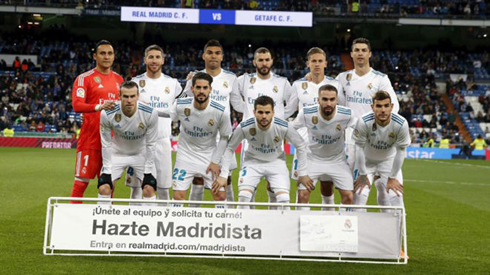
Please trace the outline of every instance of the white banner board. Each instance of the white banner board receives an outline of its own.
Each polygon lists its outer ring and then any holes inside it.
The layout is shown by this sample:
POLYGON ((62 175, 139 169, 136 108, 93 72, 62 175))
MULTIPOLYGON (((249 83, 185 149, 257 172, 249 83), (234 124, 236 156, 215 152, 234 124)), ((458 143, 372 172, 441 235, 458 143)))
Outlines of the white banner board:
POLYGON ((105 205, 90 204, 48 203, 48 211, 45 244, 45 254, 52 254, 56 251, 79 251, 145 253, 173 253, 199 255, 265 256, 280 257, 338 257, 347 258, 400 259, 401 235, 400 216, 386 213, 376 213, 321 211, 244 210, 232 209, 173 207, 155 206, 105 205))

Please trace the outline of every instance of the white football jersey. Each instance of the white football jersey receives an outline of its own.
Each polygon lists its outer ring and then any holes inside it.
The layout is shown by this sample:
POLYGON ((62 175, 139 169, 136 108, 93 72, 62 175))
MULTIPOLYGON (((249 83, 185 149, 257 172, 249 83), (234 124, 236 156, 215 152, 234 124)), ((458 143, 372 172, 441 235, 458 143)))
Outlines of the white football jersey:
POLYGON ((212 158, 217 146, 217 134, 219 133, 221 137, 225 137, 230 136, 232 131, 230 117, 225 114, 225 107, 217 102, 210 100, 205 110, 199 110, 194 107, 194 98, 179 98, 176 102, 175 109, 171 114, 173 121, 180 121, 180 136, 177 154, 177 160, 182 163, 187 162, 191 165, 196 162, 203 164, 207 164, 211 162, 212 158))
POLYGON ((297 110, 301 111, 305 107, 312 106, 318 104, 318 91, 321 86, 329 84, 335 87, 339 92, 339 83, 336 79, 326 76, 319 84, 309 81, 304 78, 300 79, 296 81, 292 84, 292 92, 291 97, 286 106, 286 118, 290 116, 297 110))
MULTIPOLYGON (((229 109, 230 102, 235 110, 239 112, 243 112, 244 104, 242 99, 238 92, 235 88, 237 79, 236 75, 232 72, 222 69, 220 73, 217 76, 213 77, 213 82, 211 85, 213 89, 209 96, 211 100, 213 100, 222 105, 226 107, 227 114, 231 113, 229 109)), ((187 81, 184 91, 188 97, 194 97, 191 90, 192 83, 192 79, 187 81)), ((199 71, 206 73, 205 69, 199 71)))
POLYGON ((314 159, 322 161, 326 160, 331 161, 345 161, 344 141, 345 131, 346 128, 355 126, 351 110, 352 109, 337 105, 336 107, 336 111, 332 119, 326 120, 319 114, 319 105, 313 105, 315 106, 306 107, 301 110, 296 118, 291 124, 292 128, 299 129, 306 127, 308 131, 308 159, 314 159))
POLYGON ((261 130, 257 125, 256 118, 252 117, 240 123, 234 132, 223 157, 223 163, 221 176, 227 177, 229 172, 228 167, 231 160, 232 154, 240 142, 244 139, 248 141, 248 147, 245 153, 244 164, 251 160, 262 162, 270 162, 279 159, 285 160, 285 152, 283 147, 284 139, 289 140, 295 147, 297 151, 299 164, 298 172, 300 176, 306 175, 306 143, 293 127, 289 127, 287 122, 277 117, 273 118, 269 129, 265 130, 261 130))
POLYGON ((151 173, 154 162, 155 145, 158 137, 158 113, 148 106, 140 102, 137 102, 137 111, 130 117, 125 116, 120 107, 120 102, 116 105, 115 109, 108 111, 105 110, 101 111, 100 126, 100 131, 102 147, 103 165, 103 173, 111 174, 111 155, 126 156, 145 155, 145 173, 151 173))
POLYGON ((287 78, 271 73, 269 78, 265 80, 258 77, 256 73, 251 74, 245 74, 238 77, 238 90, 245 102, 245 106, 243 114, 243 121, 254 116, 253 112, 255 99, 263 95, 269 96, 273 99, 275 104, 274 109, 276 117, 283 119, 285 118, 285 108, 284 106, 285 102, 289 102, 292 92, 292 88, 287 78))
MULTIPOLYGON (((154 79, 147 76, 147 72, 135 77, 130 80, 138 84, 140 95, 139 100, 147 104, 158 111, 162 111, 166 113, 169 113, 173 105, 175 100, 182 92, 182 88, 178 80, 169 76, 162 74, 158 79, 154 79)), ((159 138, 169 138, 171 134, 171 118, 161 117, 159 119, 159 138)))
POLYGON ((351 108, 353 116, 357 119, 363 115, 371 111, 372 98, 376 92, 383 90, 390 94, 392 103, 394 104, 393 113, 398 113, 399 109, 399 105, 398 100, 390 81, 387 75, 377 71, 371 68, 369 72, 362 76, 358 76, 355 72, 355 70, 352 70, 340 73, 336 78, 339 82, 339 104, 351 108))
POLYGON ((411 142, 408 124, 404 117, 394 113, 391 114, 390 123, 383 127, 379 126, 375 121, 375 116, 373 112, 371 112, 358 119, 354 132, 352 136, 356 144, 363 148, 367 160, 380 161, 386 160, 395 156, 397 147, 407 147, 411 142))

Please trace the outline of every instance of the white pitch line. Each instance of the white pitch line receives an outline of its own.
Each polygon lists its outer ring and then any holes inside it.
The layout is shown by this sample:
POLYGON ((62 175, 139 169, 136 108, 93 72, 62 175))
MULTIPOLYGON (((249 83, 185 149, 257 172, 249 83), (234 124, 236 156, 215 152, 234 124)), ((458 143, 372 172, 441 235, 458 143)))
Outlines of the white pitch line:
POLYGON ((408 179, 404 179, 404 181, 412 182, 427 183, 431 183, 448 184, 453 185, 458 184, 463 185, 482 186, 490 186, 490 184, 478 183, 468 182, 464 182, 446 181, 426 180, 420 180, 408 179))
POLYGON ((436 163, 452 165, 466 166, 471 167, 476 167, 486 169, 490 169, 490 166, 479 165, 473 164, 462 163, 452 162, 448 162, 433 160, 423 159, 419 159, 419 161, 422 161, 436 163))

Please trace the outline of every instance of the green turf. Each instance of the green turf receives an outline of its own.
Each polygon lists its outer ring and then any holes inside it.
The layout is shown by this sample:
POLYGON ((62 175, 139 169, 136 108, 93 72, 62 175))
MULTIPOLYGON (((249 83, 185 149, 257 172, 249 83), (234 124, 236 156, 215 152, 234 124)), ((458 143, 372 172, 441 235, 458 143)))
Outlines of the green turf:
MULTIPOLYGON (((204 259, 146 257, 90 257, 44 256, 42 252, 47 199, 52 196, 68 196, 72 188, 75 154, 75 150, 7 148, 0 148, 0 206, 2 210, 0 214, 0 274, 133 274, 137 273, 192 274, 286 274, 300 273, 384 274, 403 273, 488 274, 490 265, 490 235, 487 231, 490 227, 490 162, 478 161, 406 160, 404 167, 405 189, 405 203, 407 209, 409 264, 404 266, 340 263, 331 263, 252 260, 204 259)), ((120 183, 115 196, 127 198, 129 190, 120 183)), ((87 196, 96 196, 95 184, 91 184, 87 192, 87 196)), ((262 188, 257 200, 266 201, 262 188)), ((319 202, 319 194, 313 194, 314 201, 319 202)), ((369 203, 374 203, 373 195, 369 203)))

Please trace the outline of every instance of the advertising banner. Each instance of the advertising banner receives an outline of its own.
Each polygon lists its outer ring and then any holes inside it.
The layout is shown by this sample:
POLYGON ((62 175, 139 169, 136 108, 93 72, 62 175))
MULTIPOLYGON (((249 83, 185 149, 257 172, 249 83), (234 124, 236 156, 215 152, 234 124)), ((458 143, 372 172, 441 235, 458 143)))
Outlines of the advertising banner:
POLYGON ((401 216, 378 212, 374 213, 322 211, 242 210, 236 209, 168 207, 160 206, 109 205, 53 203, 51 222, 47 224, 47 235, 49 239, 45 241, 45 251, 94 251, 142 253, 173 253, 199 255, 210 254, 252 256, 278 256, 370 258, 379 259, 399 259, 401 243, 401 216))
POLYGON ((67 149, 76 148, 77 144, 77 139, 59 138, 51 138, 29 137, 0 137, 0 147, 34 147, 38 148, 61 149, 67 149))

